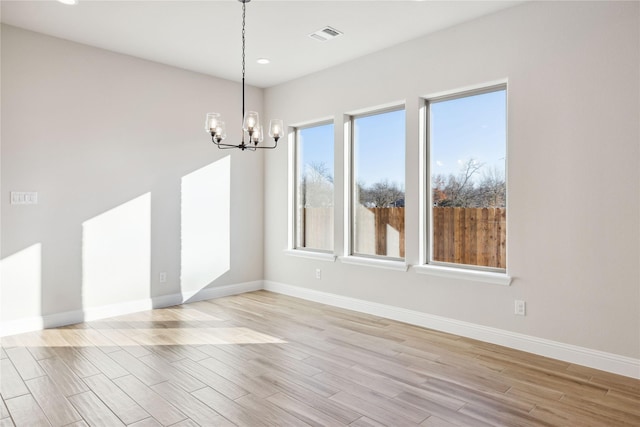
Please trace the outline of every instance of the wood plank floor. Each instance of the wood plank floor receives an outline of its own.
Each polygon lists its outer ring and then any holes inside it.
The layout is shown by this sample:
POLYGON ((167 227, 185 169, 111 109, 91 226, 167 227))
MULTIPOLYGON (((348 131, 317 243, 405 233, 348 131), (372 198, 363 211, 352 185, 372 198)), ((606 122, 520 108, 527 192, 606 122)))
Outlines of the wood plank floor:
POLYGON ((15 426, 279 426, 640 426, 640 381, 443 333, 263 291, 239 295, 3 338, 2 342, 0 427, 15 426))

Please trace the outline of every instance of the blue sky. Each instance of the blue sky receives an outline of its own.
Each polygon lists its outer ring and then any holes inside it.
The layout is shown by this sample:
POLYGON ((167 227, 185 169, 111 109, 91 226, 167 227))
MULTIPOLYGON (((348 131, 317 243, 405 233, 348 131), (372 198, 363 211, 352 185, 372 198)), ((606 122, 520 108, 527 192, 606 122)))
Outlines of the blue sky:
MULTIPOLYGON (((506 147, 506 90, 501 90, 483 94, 432 103, 430 107, 430 165, 432 174, 457 175, 465 162, 472 158, 484 165, 475 178, 481 178, 483 171, 497 167, 503 174, 505 169, 506 147)), ((354 161, 356 179, 370 185, 386 179, 404 188, 405 176, 405 110, 397 110, 369 116, 356 117, 354 130, 355 138, 354 161)), ((334 134, 333 123, 300 129, 301 140, 299 146, 302 163, 319 162, 323 163, 334 177, 334 149, 333 140, 334 134)))
POLYGON ((488 93, 445 101, 431 103, 430 109, 430 162, 431 174, 458 175, 462 164, 472 158, 485 166, 475 178, 482 178, 482 171, 491 169, 495 167, 504 173, 506 153, 506 90, 488 93))
POLYGON ((395 182, 400 188, 404 189, 405 175, 405 113, 404 109, 368 116, 356 117, 354 127, 354 138, 355 142, 354 155, 355 179, 367 186, 386 179, 391 183, 395 182))
POLYGON ((300 140, 298 146, 298 153, 301 165, 312 163, 323 163, 333 178, 334 174, 334 125, 331 123, 323 125, 300 129, 300 140))

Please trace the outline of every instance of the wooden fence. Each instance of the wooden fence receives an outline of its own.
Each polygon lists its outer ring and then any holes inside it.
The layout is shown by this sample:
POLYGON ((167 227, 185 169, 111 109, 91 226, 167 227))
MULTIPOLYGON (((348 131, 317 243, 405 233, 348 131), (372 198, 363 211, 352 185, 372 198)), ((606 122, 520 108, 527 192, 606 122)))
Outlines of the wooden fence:
POLYGON ((506 208, 467 208, 433 207, 433 259, 438 261, 499 268, 506 268, 506 208))
MULTIPOLYGON (((506 268, 506 208, 467 208, 433 207, 433 234, 432 239, 433 259, 437 261, 498 268, 506 268)), ((359 248, 358 252, 365 254, 386 255, 389 250, 396 256, 405 257, 405 239, 404 208, 365 208, 359 217, 356 241, 364 242, 368 236, 373 243, 359 248), (390 227, 399 233, 398 248, 390 248, 387 237, 390 227), (373 220, 365 220, 365 216, 369 218, 373 215, 373 220)), ((333 249, 333 208, 306 208, 303 222, 304 236, 304 246, 316 249, 333 249)))
POLYGON ((393 255, 399 254, 400 259, 405 257, 405 224, 404 207, 392 207, 390 208, 368 208, 368 210, 374 214, 375 240, 375 255, 393 255), (399 233, 398 248, 388 248, 387 235, 390 226, 399 233), (393 253, 388 254, 388 251, 393 253))

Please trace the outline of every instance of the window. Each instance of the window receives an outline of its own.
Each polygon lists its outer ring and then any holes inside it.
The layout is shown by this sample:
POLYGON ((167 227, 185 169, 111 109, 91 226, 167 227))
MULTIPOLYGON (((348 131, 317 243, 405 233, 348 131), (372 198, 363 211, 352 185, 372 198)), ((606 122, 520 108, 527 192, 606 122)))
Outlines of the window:
POLYGON ((405 162, 405 109, 396 110, 352 117, 352 189, 352 236, 351 253, 355 255, 375 256, 399 259, 404 259, 404 238, 405 162))
POLYGON ((501 86, 478 91, 428 101, 430 207, 427 212, 430 223, 429 252, 429 264, 450 264, 497 271, 506 271, 506 86, 501 86))
POLYGON ((307 249, 311 250, 333 252, 334 244, 333 240, 334 208, 334 127, 332 123, 327 123, 297 129, 296 133, 295 212, 295 249, 307 249))

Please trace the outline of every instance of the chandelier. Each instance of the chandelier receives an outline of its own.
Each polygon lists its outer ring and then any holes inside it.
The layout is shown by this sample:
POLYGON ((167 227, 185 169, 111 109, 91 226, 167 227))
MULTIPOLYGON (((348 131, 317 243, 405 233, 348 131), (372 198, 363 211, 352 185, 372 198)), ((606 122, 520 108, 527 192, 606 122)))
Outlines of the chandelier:
POLYGON ((269 127, 269 135, 274 141, 273 145, 258 145, 263 142, 264 137, 263 128, 260 122, 258 113, 254 111, 247 111, 245 114, 245 26, 246 4, 252 0, 238 0, 242 5, 242 113, 243 117, 242 130, 242 141, 238 144, 230 144, 221 142, 226 138, 226 130, 224 121, 221 120, 221 115, 215 112, 207 113, 206 117, 205 130, 211 135, 212 141, 218 148, 223 149, 238 148, 243 151, 248 150, 254 151, 258 149, 276 149, 277 143, 283 132, 283 121, 280 119, 271 119, 269 127), (248 137, 248 141, 244 139, 248 137))

